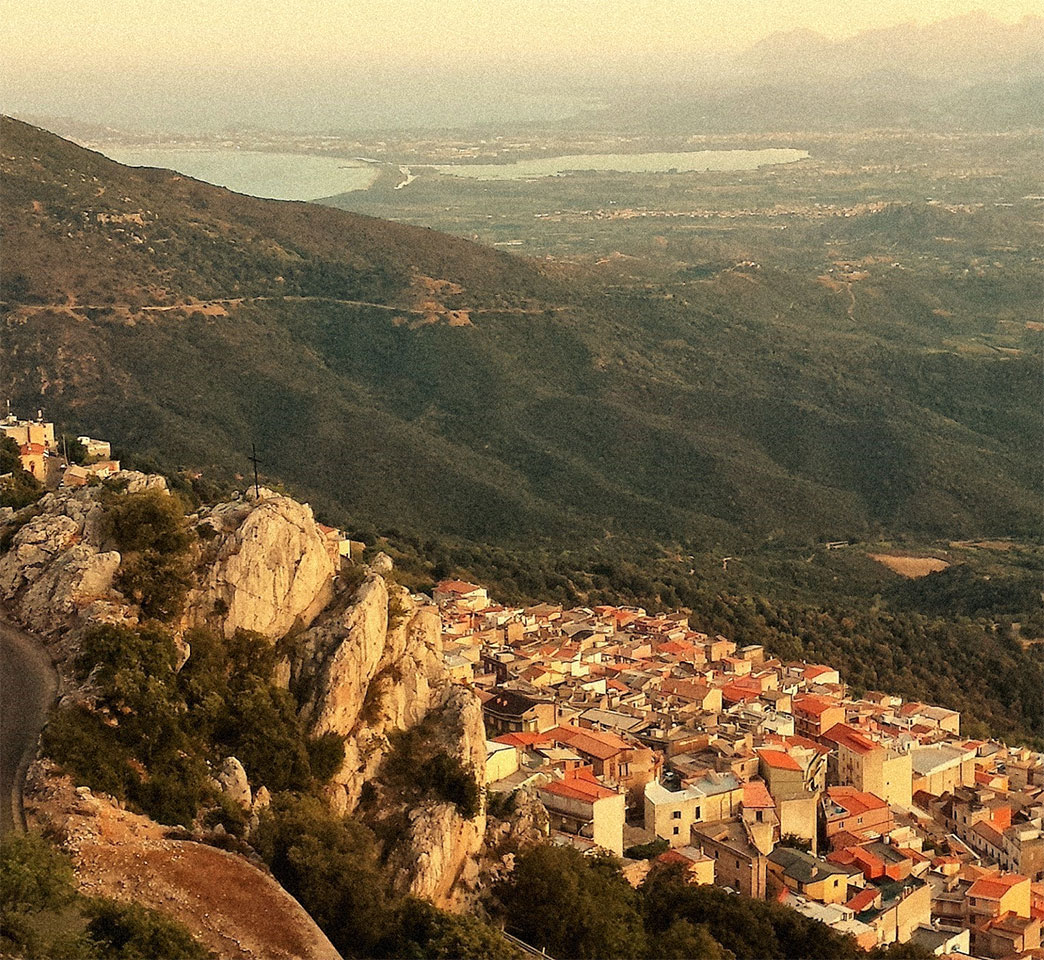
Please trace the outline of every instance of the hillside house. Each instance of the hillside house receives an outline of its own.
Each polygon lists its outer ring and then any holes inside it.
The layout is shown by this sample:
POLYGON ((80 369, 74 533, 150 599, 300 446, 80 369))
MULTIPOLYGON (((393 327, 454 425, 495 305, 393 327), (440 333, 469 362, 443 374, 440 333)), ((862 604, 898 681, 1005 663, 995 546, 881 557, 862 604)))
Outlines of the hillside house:
POLYGON ((555 780, 538 788, 538 797, 548 810, 552 828, 589 839, 602 848, 619 857, 623 856, 623 830, 625 818, 625 799, 623 795, 601 784, 587 768, 570 771, 562 780, 555 780))
POLYGON ((528 732, 546 732, 557 725, 558 717, 557 705, 553 702, 536 700, 510 689, 497 687, 485 694, 482 707, 487 731, 494 737, 498 734, 528 732))
POLYGON ((78 442, 83 446, 87 457, 92 459, 101 460, 106 460, 111 459, 111 446, 110 442, 89 437, 85 435, 77 437, 78 442))
POLYGON ((39 481, 43 483, 46 478, 46 449, 41 443, 30 442, 19 445, 19 461, 22 469, 39 481))
POLYGON ((828 904, 838 904, 847 902, 849 872, 843 867, 829 862, 797 849, 777 845, 767 857, 767 894, 772 897, 786 888, 815 901, 828 904))
POLYGON ((458 608, 478 612, 487 608, 490 604, 487 590, 481 586, 457 580, 445 580, 436 585, 433 592, 433 597, 437 604, 455 604, 458 608))
POLYGON ((0 422, 0 434, 10 437, 20 447, 24 445, 39 445, 46 451, 57 452, 54 423, 42 420, 42 411, 38 411, 38 416, 36 420, 21 420, 9 414, 0 422))
POLYGON ((868 735, 845 724, 838 724, 823 734, 822 740, 836 746, 836 773, 833 780, 842 785, 850 785, 861 791, 872 793, 890 803, 908 809, 912 799, 912 766, 910 753, 898 750, 885 743, 872 740, 868 735))

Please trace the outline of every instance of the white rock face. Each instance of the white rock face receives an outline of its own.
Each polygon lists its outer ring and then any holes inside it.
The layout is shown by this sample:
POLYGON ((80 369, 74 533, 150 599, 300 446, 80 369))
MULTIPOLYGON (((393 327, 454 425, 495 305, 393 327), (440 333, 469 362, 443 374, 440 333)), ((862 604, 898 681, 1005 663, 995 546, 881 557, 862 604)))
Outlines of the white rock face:
POLYGON ((384 653, 388 622, 388 590, 382 578, 372 577, 364 582, 355 595, 354 603, 342 613, 318 625, 312 632, 308 642, 315 650, 326 652, 318 666, 314 700, 310 714, 315 734, 335 733, 347 736, 352 732, 365 701, 368 686, 376 673, 384 653))
POLYGON ((262 490, 263 496, 254 502, 242 501, 215 509, 210 516, 210 526, 217 521, 226 532, 217 547, 217 553, 201 585, 189 601, 190 621, 215 616, 227 637, 239 629, 254 631, 273 639, 283 636, 297 623, 308 626, 331 599, 335 568, 309 506, 262 490))
POLYGON ((451 901, 453 888, 474 853, 481 847, 485 828, 484 817, 469 820, 461 817, 453 804, 441 803, 433 806, 417 808, 410 813, 406 839, 397 862, 402 864, 396 877, 397 887, 404 892, 445 906, 451 901))

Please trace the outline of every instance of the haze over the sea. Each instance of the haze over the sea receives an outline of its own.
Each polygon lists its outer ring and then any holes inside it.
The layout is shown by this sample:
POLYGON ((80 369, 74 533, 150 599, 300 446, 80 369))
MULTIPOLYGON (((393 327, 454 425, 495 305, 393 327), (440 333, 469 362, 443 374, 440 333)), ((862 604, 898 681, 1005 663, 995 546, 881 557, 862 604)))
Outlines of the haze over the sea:
POLYGON ((63 118, 131 128, 200 131, 246 126, 301 130, 464 125, 513 119, 552 120, 571 115, 604 92, 636 81, 670 83, 711 73, 726 58, 776 32, 810 30, 834 40, 903 23, 923 24, 979 11, 1009 23, 1040 12, 1039 0, 852 0, 840 5, 833 0, 530 0, 325 0, 183 0, 176 4, 139 0, 95 0, 85 5, 63 0, 7 0, 0 43, 5 111, 12 114, 63 118))

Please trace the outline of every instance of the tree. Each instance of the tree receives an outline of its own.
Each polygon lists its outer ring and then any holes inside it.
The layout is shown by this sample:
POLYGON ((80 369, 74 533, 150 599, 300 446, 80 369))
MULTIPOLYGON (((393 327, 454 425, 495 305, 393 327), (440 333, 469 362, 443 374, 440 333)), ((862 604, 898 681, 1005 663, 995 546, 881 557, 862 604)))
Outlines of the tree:
POLYGON ((593 958, 636 957, 644 954, 646 942, 636 894, 621 875, 618 862, 610 857, 587 858, 572 847, 545 845, 534 848, 521 856, 512 875, 501 894, 509 927, 530 943, 544 948, 557 958, 593 958))
MULTIPOLYGON (((701 927, 723 948, 740 960, 784 960, 795 957, 829 959, 858 957, 862 953, 852 938, 839 935, 824 925, 783 906, 734 895, 715 887, 696 886, 686 883, 679 869, 674 865, 654 869, 644 881, 640 890, 643 914, 650 939, 658 941, 680 919, 697 929, 701 927)), ((683 926, 672 934, 675 943, 680 943, 688 932, 683 926)))
POLYGON ((0 910, 4 913, 32 913, 44 910, 61 908, 73 898, 73 871, 68 859, 38 834, 28 833, 21 835, 9 835, 0 846, 0 910))
POLYGON ((407 896, 396 908, 387 926, 389 933, 375 951, 379 956, 423 960, 455 960, 463 957, 486 958, 490 960, 522 960, 522 953, 493 928, 475 917, 464 914, 450 914, 424 901, 407 896))
POLYGON ((368 829, 355 821, 337 816, 318 798, 286 793, 277 795, 261 819, 255 845, 281 884, 298 899, 339 950, 347 955, 370 956, 386 932, 387 896, 378 863, 374 837, 368 829))

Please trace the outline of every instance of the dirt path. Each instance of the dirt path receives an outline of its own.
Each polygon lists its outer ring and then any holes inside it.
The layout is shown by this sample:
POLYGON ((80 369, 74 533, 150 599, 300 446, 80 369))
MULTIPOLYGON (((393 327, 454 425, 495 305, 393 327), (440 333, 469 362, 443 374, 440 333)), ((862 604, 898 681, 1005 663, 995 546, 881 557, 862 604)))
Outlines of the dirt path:
MULTIPOLYGON (((428 316, 430 311, 365 301, 312 296, 257 296, 253 297, 222 298, 186 303, 141 306, 135 312, 147 312, 160 313, 178 310, 189 311, 211 307, 234 307, 252 303, 273 302, 304 303, 323 303, 377 309, 401 315, 428 316)), ((127 304, 85 304, 63 303, 59 304, 32 304, 18 305, 16 309, 23 315, 30 315, 46 311, 127 310, 127 304)), ((510 307, 498 308, 465 308, 472 314, 536 315, 545 313, 547 309, 558 312, 569 308, 559 306, 533 308, 510 307)), ((8 302, 0 300, 0 306, 9 306, 8 302)))

